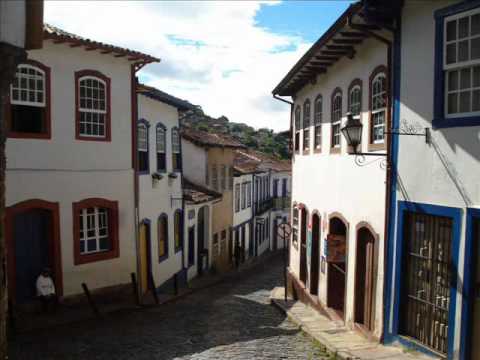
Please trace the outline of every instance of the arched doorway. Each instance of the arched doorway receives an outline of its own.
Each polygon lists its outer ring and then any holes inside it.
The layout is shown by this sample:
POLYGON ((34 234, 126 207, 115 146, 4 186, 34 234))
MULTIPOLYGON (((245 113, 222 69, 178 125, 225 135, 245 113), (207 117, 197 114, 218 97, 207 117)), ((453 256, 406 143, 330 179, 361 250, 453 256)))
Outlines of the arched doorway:
POLYGON ((36 298, 36 280, 43 268, 48 267, 52 270, 52 275, 58 296, 61 296, 63 287, 62 276, 59 222, 59 204, 35 199, 19 203, 6 209, 6 236, 8 251, 8 278, 9 296, 12 302, 18 304, 27 302, 36 298))
POLYGON ((306 209, 302 207, 301 212, 301 235, 300 258, 300 279, 306 286, 307 282, 307 245, 308 217, 308 213, 306 209))
POLYGON ((320 238, 320 218, 318 214, 313 214, 312 219, 312 243, 311 252, 310 287, 310 293, 314 295, 318 295, 319 268, 319 260, 320 238))
POLYGON ((345 301, 346 269, 346 248, 347 228, 345 223, 338 217, 332 217, 329 222, 329 233, 327 237, 327 260, 328 264, 327 287, 327 306, 339 312, 342 318, 344 313, 345 301))
POLYGON ((144 294, 151 289, 151 285, 150 276, 152 276, 151 251, 150 226, 150 222, 148 219, 144 219, 140 224, 139 231, 139 237, 140 259, 140 283, 142 294, 144 294))
POLYGON ((356 268, 355 275, 355 322, 363 326, 371 332, 374 328, 374 308, 376 282, 375 284, 376 271, 375 237, 367 227, 362 227, 357 230, 356 268))

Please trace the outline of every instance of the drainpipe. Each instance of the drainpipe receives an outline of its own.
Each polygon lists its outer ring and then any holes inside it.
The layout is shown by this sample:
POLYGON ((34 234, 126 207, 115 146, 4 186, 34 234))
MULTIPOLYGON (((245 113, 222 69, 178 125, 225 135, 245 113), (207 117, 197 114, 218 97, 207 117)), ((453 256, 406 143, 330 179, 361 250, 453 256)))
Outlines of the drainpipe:
MULTIPOLYGON (((392 71, 393 67, 392 48, 393 46, 392 41, 384 37, 364 28, 359 24, 354 24, 350 15, 347 21, 349 27, 367 35, 386 45, 387 49, 387 75, 386 73, 388 87, 387 100, 387 112, 386 127, 388 130, 386 133, 387 149, 386 180, 385 189, 386 193, 385 200, 384 236, 384 270, 383 274, 384 278, 387 273, 388 237, 388 232, 390 219, 389 215, 390 193, 392 186, 392 143, 391 139, 392 133, 392 102, 393 86, 392 71)), ((385 281, 384 280, 383 293, 383 312, 384 314, 387 310, 385 301, 386 291, 385 281)), ((380 342, 383 343, 385 334, 385 324, 383 324, 381 333, 380 342)))

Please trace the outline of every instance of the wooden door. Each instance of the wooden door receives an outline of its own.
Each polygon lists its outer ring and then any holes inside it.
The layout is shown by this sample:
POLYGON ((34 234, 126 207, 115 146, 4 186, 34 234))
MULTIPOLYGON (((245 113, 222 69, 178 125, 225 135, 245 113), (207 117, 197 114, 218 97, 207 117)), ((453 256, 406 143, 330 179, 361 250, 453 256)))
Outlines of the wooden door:
POLYGON ((307 223, 307 213, 305 209, 302 209, 301 214, 301 237, 300 260, 300 279, 305 285, 307 282, 307 230, 308 232, 307 223))
POLYGON ((374 299, 376 270, 375 269, 375 241, 373 236, 369 230, 364 227, 357 232, 357 242, 355 282, 355 322, 362 325, 369 331, 373 331, 374 325, 374 299))
MULTIPOLYGON (((36 279, 45 267, 49 267, 55 272, 53 260, 52 227, 52 216, 50 211, 41 209, 32 209, 32 210, 17 214, 14 218, 13 231, 13 235, 15 250, 15 298, 17 303, 23 303, 27 301, 32 300, 36 297, 36 279)), ((55 278, 55 273, 52 277, 55 278)))
POLYGON ((149 253, 148 228, 148 224, 142 223, 139 230, 140 231, 139 235, 140 255, 140 282, 141 288, 143 293, 147 292, 149 288, 149 283, 148 279, 149 273, 149 253))
POLYGON ((474 272, 473 274, 474 278, 473 297, 474 295, 473 310, 473 318, 471 321, 472 325, 471 342, 471 354, 470 359, 473 360, 480 359, 480 247, 479 243, 480 239, 480 219, 476 219, 473 225, 473 230, 474 234, 473 238, 473 242, 475 250, 473 257, 475 264, 474 272))
POLYGON ((310 293, 314 295, 318 295, 319 268, 319 255, 320 233, 320 225, 319 216, 315 214, 312 219, 312 245, 311 252, 312 250, 311 259, 311 269, 310 274, 311 272, 310 283, 310 293))

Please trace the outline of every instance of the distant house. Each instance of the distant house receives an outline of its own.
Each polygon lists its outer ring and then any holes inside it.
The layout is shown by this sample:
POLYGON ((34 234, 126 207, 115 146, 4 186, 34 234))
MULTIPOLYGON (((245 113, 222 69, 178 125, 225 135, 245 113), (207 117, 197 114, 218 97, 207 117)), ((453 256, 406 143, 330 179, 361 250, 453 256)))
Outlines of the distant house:
POLYGON ((142 53, 82 38, 45 24, 43 49, 28 51, 28 59, 18 65, 6 109, 8 142, 6 149, 8 160, 6 175, 6 233, 8 248, 8 283, 11 302, 19 304, 27 302, 35 297, 35 279, 44 267, 51 267, 59 296, 68 296, 82 293, 81 283, 86 283, 91 290, 130 283, 130 274, 136 271, 134 176, 135 151, 132 145, 136 130, 135 83, 135 70, 158 59, 142 53))
POLYGON ((213 204, 211 213, 212 221, 212 227, 210 235, 210 239, 206 239, 205 247, 212 250, 208 253, 210 263, 219 271, 229 270, 233 265, 234 248, 232 231, 233 221, 233 171, 235 151, 240 148, 245 148, 242 144, 226 135, 211 133, 185 128, 182 132, 182 149, 183 161, 185 165, 184 172, 185 177, 193 183, 207 188, 221 194, 222 198, 213 204))
POLYGON ((153 284, 158 288, 169 286, 173 281, 173 277, 177 276, 178 282, 186 282, 185 240, 184 233, 185 216, 182 198, 182 184, 183 168, 180 135, 179 111, 191 109, 193 105, 157 89, 139 83, 137 87, 138 109, 137 134, 136 139, 137 146, 138 222, 139 236, 138 240, 139 258, 139 283, 143 294, 153 289, 153 284))

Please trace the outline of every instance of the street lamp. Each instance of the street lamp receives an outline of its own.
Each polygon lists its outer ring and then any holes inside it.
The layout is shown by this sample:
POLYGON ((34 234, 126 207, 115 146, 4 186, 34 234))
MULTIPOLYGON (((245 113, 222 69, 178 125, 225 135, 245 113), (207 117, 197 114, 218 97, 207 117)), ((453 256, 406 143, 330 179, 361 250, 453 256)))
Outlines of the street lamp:
POLYGON ((357 153, 357 148, 361 143, 362 134, 362 130, 363 126, 359 119, 355 119, 350 111, 347 115, 347 121, 345 125, 341 130, 342 134, 346 138, 348 146, 352 147, 354 155, 357 153))

